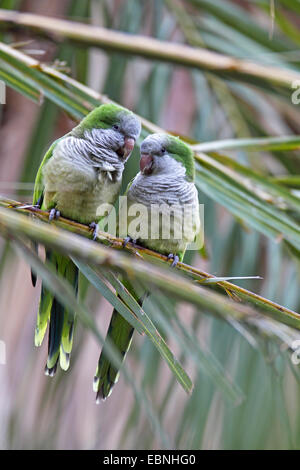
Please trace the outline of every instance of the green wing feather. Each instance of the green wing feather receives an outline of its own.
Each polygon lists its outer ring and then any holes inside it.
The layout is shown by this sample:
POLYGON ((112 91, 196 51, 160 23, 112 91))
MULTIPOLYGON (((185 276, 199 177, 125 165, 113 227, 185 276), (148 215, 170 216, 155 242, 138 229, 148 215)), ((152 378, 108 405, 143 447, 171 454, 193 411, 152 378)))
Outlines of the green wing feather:
MULTIPOLYGON (((38 313, 36 326, 35 331, 35 345, 39 347, 42 343, 46 330, 50 314, 53 301, 53 295, 46 289, 42 286, 41 294, 38 313)), ((38 204, 42 207, 43 195, 44 191, 43 176, 42 172, 45 164, 53 155, 53 151, 58 141, 57 139, 50 147, 44 156, 36 176, 34 189, 33 200, 34 205, 38 204)), ((31 271, 32 284, 35 286, 36 284, 36 275, 31 271)), ((52 261, 51 258, 52 257, 51 252, 47 251, 46 254, 46 261, 52 261)), ((38 245, 35 243, 32 244, 34 251, 38 252, 38 245)))
MULTIPOLYGON (((37 173, 35 181, 33 199, 33 205, 38 205, 42 208, 43 201, 44 192, 43 173, 43 168, 46 162, 52 157, 54 149, 59 140, 54 141, 44 156, 37 173)), ((36 275, 31 269, 31 277, 33 286, 37 285, 36 284, 36 275)), ((32 247, 35 252, 38 253, 38 244, 32 241, 32 247)))
POLYGON ((62 138, 60 138, 53 142, 52 144, 44 156, 44 157, 41 163, 36 176, 34 190, 33 199, 33 203, 34 205, 38 203, 38 202, 42 200, 44 191, 43 174, 43 170, 44 166, 47 162, 52 156, 53 155, 53 151, 57 144, 62 138))

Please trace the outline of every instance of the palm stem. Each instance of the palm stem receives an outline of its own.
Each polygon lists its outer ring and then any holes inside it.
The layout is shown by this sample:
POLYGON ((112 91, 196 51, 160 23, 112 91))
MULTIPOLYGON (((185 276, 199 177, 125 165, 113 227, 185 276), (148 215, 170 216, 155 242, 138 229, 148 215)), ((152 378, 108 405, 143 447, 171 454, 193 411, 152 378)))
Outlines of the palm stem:
POLYGON ((67 39, 90 46, 97 47, 122 53, 136 55, 148 58, 214 72, 222 75, 238 77, 247 81, 256 80, 261 80, 290 89, 292 82, 300 79, 300 73, 291 69, 285 69, 273 66, 267 66, 223 54, 216 53, 203 48, 196 48, 181 44, 168 42, 139 35, 131 36, 125 33, 108 29, 55 18, 46 17, 41 15, 11 11, 0 9, 0 19, 2 29, 14 27, 25 27, 37 33, 47 34, 58 40, 67 39))
MULTIPOLYGON (((123 253, 119 253, 115 256, 112 249, 107 253, 107 248, 94 243, 85 245, 85 240, 73 244, 69 242, 68 235, 63 231, 53 232, 52 226, 38 225, 18 214, 12 214, 7 209, 24 213, 34 213, 35 217, 47 222, 49 218, 49 213, 33 207, 25 207, 21 203, 8 199, 0 198, 0 220, 0 230, 2 225, 10 230, 17 229, 22 234, 42 243, 53 245, 58 249, 65 250, 72 255, 77 256, 93 263, 104 264, 115 269, 123 269, 130 275, 138 276, 147 283, 150 279, 156 286, 164 288, 175 295, 181 292, 182 298, 204 308, 206 295, 215 294, 209 291, 182 278, 172 279, 173 275, 166 273, 147 261, 131 258, 129 265, 128 258, 123 253), (181 290, 181 281, 184 285, 184 291, 181 290), (79 243, 83 244, 81 248, 79 243)), ((256 305, 268 314, 288 325, 300 329, 300 317, 298 313, 239 286, 233 284, 227 281, 221 281, 216 283, 227 292, 233 293, 244 300, 256 305)), ((88 238, 92 236, 91 229, 87 226, 61 217, 50 224, 59 227, 88 238)), ((136 254, 140 257, 147 256, 148 260, 154 259, 166 262, 168 257, 146 248, 127 243, 125 250, 136 254)), ((210 279, 216 277, 193 266, 178 262, 177 266, 178 270, 192 275, 195 280, 210 279)), ((119 250, 123 249, 124 240, 113 236, 105 232, 98 232, 98 242, 119 250)), ((235 302, 235 306, 242 316, 249 315, 248 308, 235 302)), ((230 309, 232 315, 232 303, 225 299, 222 299, 224 310, 228 315, 230 309)), ((208 304, 220 314, 222 309, 220 304, 214 308, 209 299, 208 304)))

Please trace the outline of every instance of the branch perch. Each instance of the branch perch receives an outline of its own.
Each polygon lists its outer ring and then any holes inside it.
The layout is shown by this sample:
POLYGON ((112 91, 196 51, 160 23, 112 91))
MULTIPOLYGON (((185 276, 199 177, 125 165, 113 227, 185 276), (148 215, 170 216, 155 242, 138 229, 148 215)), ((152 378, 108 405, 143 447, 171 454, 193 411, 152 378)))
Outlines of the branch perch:
MULTIPOLYGON (((60 249, 64 247, 66 251, 75 256, 82 257, 90 262, 123 269, 131 275, 139 276, 143 280, 149 283, 149 273, 152 273, 151 279, 157 287, 162 287, 176 295, 176 284, 179 280, 185 284, 185 292, 183 298, 203 308, 206 296, 211 293, 199 285, 192 284, 186 279, 177 276, 173 283, 169 280, 175 275, 169 272, 165 274, 155 265, 148 261, 131 258, 129 264, 127 254, 119 253, 115 257, 112 250, 107 251, 107 247, 102 247, 97 243, 92 243, 86 246, 86 240, 76 238, 76 242, 72 249, 67 235, 61 228, 88 238, 92 236, 91 230, 88 226, 61 217, 50 224, 56 226, 53 233, 53 227, 45 225, 37 225, 32 221, 20 214, 9 219, 9 210, 24 214, 33 214, 42 221, 48 222, 49 213, 33 207, 27 206, 16 201, 0 197, 0 219, 0 225, 10 230, 18 229, 24 235, 43 244, 51 244, 60 249), (58 235, 57 230, 59 230, 59 242, 57 241, 58 235)), ((217 285, 244 300, 254 303, 264 310, 271 316, 276 316, 279 321, 300 330, 300 315, 293 311, 261 296, 227 281, 220 281, 217 285)), ((138 253, 139 257, 145 255, 150 259, 168 262, 167 256, 145 248, 128 243, 124 250, 123 245, 124 240, 100 231, 98 235, 98 241, 114 249, 128 251, 132 253, 138 253)), ((190 275, 196 280, 213 279, 213 275, 184 263, 178 262, 177 269, 190 275)), ((247 306, 235 303, 235 308, 242 308, 242 315, 247 315, 247 306)), ((224 309, 231 308, 231 301, 223 299, 224 309)), ((221 314, 221 304, 218 308, 218 314, 221 314)))

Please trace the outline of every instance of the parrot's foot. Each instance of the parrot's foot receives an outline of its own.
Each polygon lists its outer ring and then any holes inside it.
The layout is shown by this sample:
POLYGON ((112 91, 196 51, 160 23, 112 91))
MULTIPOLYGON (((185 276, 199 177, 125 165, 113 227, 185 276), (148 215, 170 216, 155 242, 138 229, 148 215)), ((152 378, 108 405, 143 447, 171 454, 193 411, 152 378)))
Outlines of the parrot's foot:
POLYGON ((173 261, 171 265, 172 269, 174 266, 175 268, 178 262, 179 262, 179 258, 178 256, 171 253, 171 254, 168 255, 168 260, 172 259, 173 261))
POLYGON ((94 242, 97 239, 99 228, 98 224, 96 222, 92 222, 89 226, 89 227, 92 231, 92 236, 93 234, 92 238, 94 242))
POLYGON ((49 220, 50 222, 55 219, 58 219, 59 218, 61 214, 60 215, 60 211, 59 211, 54 208, 53 207, 50 211, 49 216, 49 220))
POLYGON ((124 238, 123 245, 124 249, 128 243, 133 243, 131 244, 135 245, 137 244, 137 240, 136 239, 132 239, 130 236, 126 236, 128 237, 124 238))

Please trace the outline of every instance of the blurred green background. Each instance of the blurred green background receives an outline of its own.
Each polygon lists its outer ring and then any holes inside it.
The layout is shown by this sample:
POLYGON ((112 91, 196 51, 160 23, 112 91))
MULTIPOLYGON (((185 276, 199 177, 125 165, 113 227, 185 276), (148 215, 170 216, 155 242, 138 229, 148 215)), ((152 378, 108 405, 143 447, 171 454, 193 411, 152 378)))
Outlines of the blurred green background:
MULTIPOLYGON (((161 324, 168 343, 180 358, 195 381, 194 393, 189 397, 180 388, 148 339, 136 335, 127 362, 137 384, 149 397, 169 446, 180 449, 280 449, 300 447, 300 404, 299 369, 292 364, 284 335, 298 334, 282 327, 281 342, 271 340, 232 322, 225 322, 189 305, 162 296, 157 299, 166 311, 167 321, 175 313, 185 325, 183 336, 189 334, 200 348, 199 358, 194 362, 161 324), (228 394, 228 384, 232 384, 233 392, 228 394)), ((4 240, 0 238, 0 339, 6 342, 6 366, 0 365, 0 448, 12 449, 158 449, 166 445, 150 424, 143 408, 122 376, 111 397, 103 404, 96 406, 92 383, 100 347, 91 335, 78 321, 72 364, 67 374, 59 370, 54 380, 43 375, 47 344, 38 350, 34 348, 33 337, 39 292, 31 286, 29 269, 4 240)), ((22 51, 43 62, 49 63, 170 132, 197 142, 300 134, 299 107, 291 102, 292 88, 281 88, 272 82, 229 76, 119 53, 39 34, 27 29, 0 27, 1 40, 9 44, 17 43, 22 51)), ((151 0, 51 0, 1 0, 0 8, 40 14, 147 36, 175 43, 185 43, 267 66, 300 72, 300 2, 293 0, 214 1, 198 0, 175 1, 151 0)), ((187 262, 218 276, 238 276, 261 275, 263 280, 240 281, 240 285, 296 311, 300 311, 299 254, 294 246, 289 252, 279 233, 271 235, 262 223, 247 222, 247 206, 242 216, 219 192, 213 194, 200 171, 198 180, 199 200, 205 207, 205 254, 190 253, 187 262)), ((30 201, 34 178, 43 154, 53 140, 67 132, 74 126, 74 121, 58 106, 46 98, 40 106, 11 88, 7 88, 6 104, 1 106, 0 151, 0 194, 23 201, 30 201)), ((223 150, 224 154, 249 169, 248 191, 299 223, 299 211, 251 178, 251 168, 271 184, 278 177, 286 177, 288 195, 299 198, 300 151, 285 146, 273 151, 258 146, 255 152, 237 145, 234 150, 223 150)), ((101 332, 105 335, 112 308, 92 287, 88 293, 87 303, 94 314, 101 332)), ((127 164, 123 187, 138 170, 138 151, 127 164)), ((149 301, 148 311, 155 315, 156 301, 149 301)))

